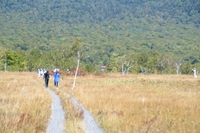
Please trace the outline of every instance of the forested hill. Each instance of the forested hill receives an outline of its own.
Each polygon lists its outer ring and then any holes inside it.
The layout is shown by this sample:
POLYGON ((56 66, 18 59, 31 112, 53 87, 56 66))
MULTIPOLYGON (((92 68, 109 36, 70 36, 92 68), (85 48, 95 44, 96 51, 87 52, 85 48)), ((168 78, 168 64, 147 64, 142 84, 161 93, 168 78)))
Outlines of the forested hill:
POLYGON ((200 4, 199 0, 150 0, 152 1, 146 0, 109 0, 111 1, 103 0, 100 1, 96 0, 68 0, 70 1, 62 0, 5 0, 1 0, 1 10, 3 14, 12 13, 19 13, 23 16, 29 15, 29 20, 32 19, 44 21, 46 20, 61 21, 70 24, 91 23, 100 22, 111 19, 116 18, 119 20, 126 20, 125 17, 137 18, 152 17, 159 19, 173 19, 175 23, 180 23, 184 24, 193 23, 199 25, 200 21, 198 17, 200 12, 200 4))
POLYGON ((167 54, 173 54, 190 59, 193 58, 200 60, 199 54, 200 48, 200 0, 0 0, 0 46, 13 49, 13 50, 20 49, 27 51, 31 50, 35 46, 42 50, 52 50, 64 46, 69 46, 76 37, 80 37, 85 46, 85 52, 87 52, 89 60, 92 62, 100 62, 106 64, 113 53, 118 53, 120 56, 125 54, 129 55, 135 52, 144 53, 151 52, 155 52, 167 54))

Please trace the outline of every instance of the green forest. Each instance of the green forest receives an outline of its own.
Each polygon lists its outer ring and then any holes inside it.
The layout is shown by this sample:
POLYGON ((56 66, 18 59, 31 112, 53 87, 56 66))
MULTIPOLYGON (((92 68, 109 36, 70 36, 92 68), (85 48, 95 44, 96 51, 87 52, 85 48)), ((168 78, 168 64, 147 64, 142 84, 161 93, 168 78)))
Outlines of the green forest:
POLYGON ((56 67, 65 70, 69 68, 75 68, 77 61, 77 51, 81 52, 81 62, 80 67, 89 72, 101 71, 100 66, 107 66, 106 72, 139 73, 178 74, 190 74, 193 67, 200 69, 200 0, 108 0, 40 0, 0 0, 0 70, 15 71, 35 71, 39 68, 51 69, 56 67))

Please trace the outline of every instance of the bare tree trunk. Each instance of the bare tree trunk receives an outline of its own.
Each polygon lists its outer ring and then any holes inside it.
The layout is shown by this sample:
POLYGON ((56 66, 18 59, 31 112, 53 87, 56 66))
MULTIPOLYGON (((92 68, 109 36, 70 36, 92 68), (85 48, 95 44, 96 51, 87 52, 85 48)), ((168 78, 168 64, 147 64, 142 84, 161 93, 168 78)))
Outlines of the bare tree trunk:
POLYGON ((122 72, 123 76, 126 72, 127 75, 129 70, 132 66, 129 66, 132 64, 129 62, 122 62, 122 72))
POLYGON ((194 78, 197 78, 197 71, 195 67, 193 70, 192 68, 194 78))
POLYGON ((144 68, 141 66, 140 65, 141 74, 145 74, 146 73, 144 68))
POLYGON ((124 65, 126 64, 122 62, 122 72, 123 76, 125 74, 124 65))
POLYGON ((74 80, 73 84, 72 89, 74 89, 76 81, 76 79, 77 75, 80 62, 80 52, 78 50, 78 55, 77 66, 74 78, 74 80))
POLYGON ((180 65, 176 63, 176 73, 179 74, 180 65))
POLYGON ((176 73, 179 74, 180 74, 180 68, 182 64, 182 63, 183 62, 181 58, 180 60, 176 62, 176 73))

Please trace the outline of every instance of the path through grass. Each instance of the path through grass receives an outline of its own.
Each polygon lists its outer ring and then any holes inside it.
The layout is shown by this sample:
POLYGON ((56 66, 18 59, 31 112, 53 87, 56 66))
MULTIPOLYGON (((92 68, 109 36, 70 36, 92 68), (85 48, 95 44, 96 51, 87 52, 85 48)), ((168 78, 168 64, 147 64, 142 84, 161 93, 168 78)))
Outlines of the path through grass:
POLYGON ((179 75, 130 75, 126 76, 118 75, 107 75, 97 76, 89 75, 91 76, 79 77, 77 79, 76 88, 73 90, 70 89, 70 85, 72 81, 71 77, 67 77, 62 84, 62 88, 77 99, 91 112, 105 132, 113 133, 117 133, 152 132, 170 132, 168 133, 177 132, 186 132, 195 133, 200 131, 200 79, 195 79, 191 76, 179 75))

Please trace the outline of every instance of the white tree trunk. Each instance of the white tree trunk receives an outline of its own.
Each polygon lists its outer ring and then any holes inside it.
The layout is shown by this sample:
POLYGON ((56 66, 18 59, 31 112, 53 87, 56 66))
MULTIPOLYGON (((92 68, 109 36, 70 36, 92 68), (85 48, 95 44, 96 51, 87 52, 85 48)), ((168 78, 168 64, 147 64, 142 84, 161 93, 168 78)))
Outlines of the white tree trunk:
POLYGON ((123 62, 122 63, 122 72, 123 76, 126 72, 127 75, 129 70, 132 66, 129 66, 132 64, 129 62, 125 62, 127 61, 123 62))
POLYGON ((124 65, 126 64, 122 62, 122 72, 123 76, 125 74, 124 65))
POLYGON ((146 73, 144 68, 141 66, 140 65, 141 74, 145 74, 146 73))
POLYGON ((176 73, 179 74, 180 74, 180 68, 182 64, 180 61, 176 63, 176 73))
POLYGON ((179 60, 175 61, 176 72, 177 74, 181 74, 180 70, 182 63, 183 65, 184 60, 182 59, 177 59, 179 60))
POLYGON ((75 87, 76 79, 77 75, 80 62, 80 52, 78 50, 78 55, 77 66, 74 78, 74 80, 72 88, 73 90, 75 87))
POLYGON ((192 68, 194 78, 197 78, 197 71, 195 67, 193 70, 192 68))

